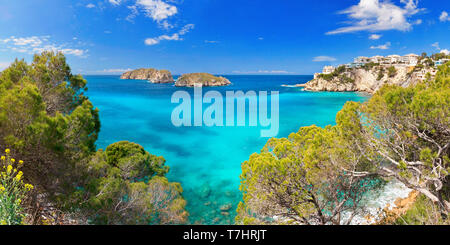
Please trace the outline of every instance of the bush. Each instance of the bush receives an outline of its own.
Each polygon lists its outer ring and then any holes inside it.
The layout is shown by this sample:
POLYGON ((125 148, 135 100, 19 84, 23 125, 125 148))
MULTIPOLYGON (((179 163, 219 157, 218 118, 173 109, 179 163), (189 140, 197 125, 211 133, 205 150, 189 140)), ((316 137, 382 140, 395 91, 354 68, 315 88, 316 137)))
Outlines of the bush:
POLYGON ((392 66, 388 68, 388 77, 392 78, 392 77, 396 76, 397 72, 397 71, 394 66, 392 66))
POLYGON ((384 70, 382 69, 381 68, 378 74, 377 79, 379 82, 382 78, 383 80, 384 74, 384 70))
POLYGON ((73 194, 80 199, 75 199, 73 206, 76 210, 80 208, 79 203, 83 203, 81 210, 84 215, 93 224, 118 224, 122 225, 149 224, 182 224, 186 222, 188 214, 185 210, 186 202, 182 196, 183 191, 179 183, 170 182, 164 177, 170 168, 165 165, 165 158, 152 155, 146 151, 141 145, 125 141, 121 141, 108 146, 105 151, 99 150, 84 169, 88 169, 85 185, 73 194))
POLYGON ((394 223, 398 225, 450 225, 450 219, 443 220, 438 206, 431 201, 424 195, 420 195, 415 202, 411 208, 403 215, 398 218, 394 223))
POLYGON ((29 184, 24 184, 23 179, 23 172, 18 170, 23 165, 23 161, 19 161, 16 165, 16 160, 10 157, 10 149, 5 149, 6 156, 1 156, 0 183, 0 225, 17 225, 22 224, 25 216, 24 210, 22 205, 27 193, 33 189, 33 186, 29 184))
POLYGON ((365 64, 361 67, 367 71, 373 69, 371 68, 376 67, 380 65, 379 63, 370 62, 370 63, 365 64))

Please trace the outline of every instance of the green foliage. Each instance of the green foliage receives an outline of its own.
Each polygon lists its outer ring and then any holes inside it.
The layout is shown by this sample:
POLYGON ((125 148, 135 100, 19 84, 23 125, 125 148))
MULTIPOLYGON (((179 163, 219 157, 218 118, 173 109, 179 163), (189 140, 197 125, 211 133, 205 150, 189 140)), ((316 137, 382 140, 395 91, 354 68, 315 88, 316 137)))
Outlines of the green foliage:
POLYGON ((171 183, 164 176, 168 170, 164 158, 154 156, 145 151, 143 147, 134 143, 124 141, 113 144, 107 147, 105 151, 99 151, 85 167, 88 169, 84 188, 80 188, 73 194, 79 199, 74 199, 76 203, 83 203, 82 210, 93 224, 181 224, 186 222, 187 216, 185 209, 186 202, 182 196, 182 189, 180 183, 171 183))
POLYGON ((388 69, 388 77, 389 77, 391 78, 396 76, 397 72, 396 68, 394 66, 390 66, 388 69))
POLYGON ((320 74, 319 73, 318 77, 328 81, 332 80, 335 76, 335 75, 334 73, 326 74, 322 74, 324 73, 320 74))
POLYGON ((362 66, 362 68, 366 70, 366 71, 371 70, 371 69, 380 65, 379 63, 369 62, 371 63, 367 63, 362 66))
POLYGON ((23 161, 16 162, 16 160, 9 155, 10 150, 6 149, 6 156, 1 156, 0 163, 0 225, 18 225, 22 224, 26 215, 25 214, 23 206, 23 202, 27 196, 27 192, 31 191, 34 187, 32 185, 23 183, 23 172, 18 170, 22 167, 23 161))
POLYGON ((100 128, 99 113, 84 94, 87 89, 85 79, 80 75, 73 75, 62 53, 44 52, 39 55, 35 55, 31 64, 27 64, 24 60, 16 60, 0 74, 0 148, 11 148, 17 157, 24 160, 23 171, 27 173, 27 179, 36 186, 60 209, 65 212, 70 212, 82 219, 88 218, 95 224, 162 224, 183 223, 186 219, 185 202, 181 195, 182 191, 180 184, 169 182, 164 176, 169 170, 163 158, 154 156, 145 151, 141 146, 127 142, 119 142, 108 147, 105 151, 96 152, 96 142, 100 128))
POLYGON ((141 179, 147 176, 152 176, 156 174, 160 176, 164 176, 169 170, 169 166, 164 166, 165 161, 164 158, 151 155, 147 152, 139 145, 124 141, 122 142, 118 142, 107 147, 105 152, 106 156, 106 160, 109 165, 116 167, 120 169, 126 170, 128 176, 123 176, 130 180, 131 177, 141 179))
POLYGON ((46 188, 54 188, 54 181, 71 182, 79 177, 73 174, 73 168, 76 164, 95 152, 95 143, 100 127, 98 112, 83 94, 86 89, 86 81, 81 76, 71 74, 70 69, 62 53, 45 52, 39 55, 35 55, 32 63, 28 65, 26 62, 17 60, 0 74, 0 146, 13 149, 16 155, 26 162, 24 169, 28 173, 31 181, 46 188))
POLYGON ((260 154, 253 154, 250 159, 242 164, 241 186, 240 188, 243 193, 243 199, 238 208, 237 224, 258 224, 267 223, 298 224, 345 224, 350 222, 351 218, 343 219, 342 214, 347 211, 352 217, 363 210, 360 201, 366 192, 377 186, 373 178, 362 174, 370 170, 371 166, 367 158, 363 156, 356 150, 351 147, 362 139, 353 138, 361 127, 357 110, 360 104, 349 102, 337 116, 337 126, 322 128, 314 126, 300 128, 299 132, 293 133, 287 138, 269 140, 260 154))
POLYGON ((337 77, 344 73, 347 70, 345 66, 343 65, 342 65, 338 67, 331 73, 329 74, 323 74, 323 73, 318 75, 319 78, 322 78, 328 81, 332 80, 335 77, 337 77))
MULTIPOLYGON (((373 178, 393 177, 427 197, 426 202, 431 203, 436 207, 440 222, 448 222, 450 187, 449 179, 450 163, 450 64, 440 66, 434 82, 429 80, 410 87, 401 87, 393 85, 385 85, 367 102, 363 104, 348 102, 336 117, 337 125, 321 128, 314 126, 302 128, 287 138, 269 140, 261 153, 252 155, 249 160, 242 164, 241 187, 243 200, 238 207, 237 224, 261 224, 272 223, 295 224, 337 224, 348 223, 340 217, 344 212, 354 214, 363 212, 359 202, 364 194, 374 186, 368 183, 376 183, 373 178)), ((404 219, 414 223, 418 212, 413 210, 404 219)), ((390 68, 390 77, 395 70, 390 68)))
POLYGON ((342 66, 338 66, 335 70, 336 75, 337 74, 341 74, 345 72, 346 71, 346 67, 344 65, 340 65, 342 66))
POLYGON ((450 225, 450 220, 444 220, 440 214, 440 210, 438 206, 425 196, 420 194, 417 199, 411 208, 409 208, 407 212, 399 217, 393 224, 400 225, 450 225))
POLYGON ((450 55, 447 55, 443 53, 436 53, 434 54, 430 57, 434 60, 438 60, 446 58, 450 58, 450 55))
POLYGON ((385 175, 394 176, 411 188, 418 190, 435 202, 441 207, 442 212, 448 212, 449 184, 448 180, 449 166, 448 158, 449 154, 450 134, 448 130, 450 126, 450 68, 448 64, 440 67, 434 81, 426 81, 415 86, 405 88, 392 85, 383 86, 363 107, 362 111, 367 117, 367 123, 363 133, 367 139, 367 148, 377 153, 386 160, 384 164, 379 166, 379 172, 385 175))
POLYGON ((342 65, 338 67, 332 73, 328 74, 319 74, 318 77, 328 81, 330 81, 335 78, 338 78, 340 83, 354 83, 355 81, 344 74, 347 70, 347 68, 343 65, 342 65))
POLYGON ((414 67, 414 71, 419 71, 425 68, 426 67, 422 64, 418 64, 414 67))
POLYGON ((383 79, 385 72, 383 68, 381 68, 378 73, 377 79, 378 81, 382 79, 383 79))

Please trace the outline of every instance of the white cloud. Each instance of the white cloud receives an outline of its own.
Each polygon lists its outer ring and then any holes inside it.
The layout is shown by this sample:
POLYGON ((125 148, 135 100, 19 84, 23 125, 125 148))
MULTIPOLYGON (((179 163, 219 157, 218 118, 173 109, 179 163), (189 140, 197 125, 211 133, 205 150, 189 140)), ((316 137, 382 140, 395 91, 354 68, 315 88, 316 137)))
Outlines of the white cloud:
POLYGON ((447 49, 441 49, 440 46, 439 42, 436 42, 431 45, 431 46, 437 49, 437 51, 438 49, 440 53, 445 53, 443 54, 449 55, 449 50, 447 49))
POLYGON ((316 56, 318 57, 314 57, 313 62, 329 62, 336 61, 337 59, 333 57, 327 56, 316 56))
POLYGON ((125 19, 130 22, 134 22, 134 18, 139 15, 140 11, 142 11, 146 17, 150 18, 157 22, 161 28, 168 30, 174 27, 173 25, 169 23, 167 19, 172 16, 177 15, 178 11, 177 7, 165 2, 175 2, 171 0, 136 0, 135 5, 126 6, 131 12, 125 19))
POLYGON ((447 12, 445 11, 443 11, 440 16, 439 19, 441 22, 450 21, 450 18, 447 12))
POLYGON ((193 24, 187 24, 189 25, 185 25, 180 31, 169 36, 170 35, 162 35, 158 37, 152 38, 148 38, 145 40, 145 44, 149 46, 155 45, 160 43, 160 42, 164 40, 171 41, 180 41, 184 39, 180 36, 182 36, 186 34, 195 27, 193 24))
POLYGON ((68 47, 70 44, 62 44, 60 45, 50 42, 50 36, 40 36, 22 37, 18 37, 13 36, 4 39, 0 39, 0 44, 8 49, 13 52, 25 53, 30 54, 40 53, 44 51, 60 51, 68 55, 72 55, 80 57, 86 57, 88 50, 81 49, 68 47))
POLYGON ((159 38, 148 38, 145 40, 145 44, 149 46, 150 46, 154 45, 159 44, 160 41, 159 38))
POLYGON ((95 8, 95 5, 91 3, 90 3, 86 5, 86 8, 95 8))
POLYGON ((410 17, 423 10, 418 8, 418 0, 399 0, 405 6, 401 7, 396 5, 387 0, 360 0, 359 4, 352 6, 349 8, 338 13, 346 14, 350 20, 350 26, 342 27, 332 31, 325 33, 329 35, 336 34, 363 31, 376 31, 395 30, 406 31, 411 30, 412 26, 408 19, 410 17))
POLYGON ((166 20, 165 20, 161 22, 159 22, 159 25, 163 28, 167 30, 172 28, 175 27, 166 20))
POLYGON ((190 31, 190 30, 194 29, 195 25, 193 24, 189 24, 185 25, 179 33, 180 35, 184 35, 190 31))
POLYGON ((146 16, 151 18, 158 22, 166 19, 173 15, 177 14, 178 11, 176 7, 172 5, 170 5, 160 0, 137 0, 136 5, 144 9, 146 16))
POLYGON ((130 22, 133 22, 134 18, 139 14, 139 12, 136 6, 134 5, 130 6, 127 6, 128 10, 129 8, 131 12, 125 19, 130 22))
POLYGON ((388 42, 383 45, 375 46, 371 46, 370 49, 377 49, 386 50, 390 48, 391 44, 392 43, 388 42))
POLYGON ((439 42, 436 42, 431 45, 431 46, 436 48, 436 49, 440 50, 439 42))
POLYGON ((204 41, 205 43, 216 44, 220 42, 218 41, 217 41, 206 40, 204 41))
POLYGON ((263 37, 259 37, 258 40, 264 40, 264 38, 263 37))
POLYGON ((109 0, 110 3, 117 6, 118 5, 120 5, 121 1, 122 0, 109 0))
POLYGON ((377 34, 373 34, 369 36, 369 39, 373 40, 377 40, 381 38, 383 36, 378 34, 377 34))

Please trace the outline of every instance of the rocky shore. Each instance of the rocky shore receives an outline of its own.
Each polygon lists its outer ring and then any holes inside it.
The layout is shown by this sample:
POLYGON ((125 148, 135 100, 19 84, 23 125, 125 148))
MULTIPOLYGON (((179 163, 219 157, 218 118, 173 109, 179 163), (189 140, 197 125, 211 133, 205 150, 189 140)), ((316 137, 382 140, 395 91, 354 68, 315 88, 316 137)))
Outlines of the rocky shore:
POLYGON ((205 73, 192 73, 190 74, 185 74, 178 78, 175 84, 175 86, 180 87, 197 87, 218 86, 226 86, 232 83, 227 79, 223 77, 218 77, 211 74, 205 73))
POLYGON ((159 70, 151 68, 145 69, 147 68, 142 68, 135 70, 126 72, 122 75, 120 79, 130 79, 143 80, 147 80, 152 83, 172 83, 175 81, 174 80, 169 70, 159 70))
POLYGON ((422 80, 425 74, 429 73, 433 75, 433 70, 425 70, 415 71, 414 67, 400 66, 396 66, 395 69, 389 72, 390 67, 377 66, 369 69, 361 68, 355 68, 347 69, 340 73, 321 75, 316 76, 314 79, 303 85, 302 85, 306 91, 323 91, 344 92, 348 91, 374 93, 384 85, 387 84, 393 84, 405 87, 413 85, 422 80))

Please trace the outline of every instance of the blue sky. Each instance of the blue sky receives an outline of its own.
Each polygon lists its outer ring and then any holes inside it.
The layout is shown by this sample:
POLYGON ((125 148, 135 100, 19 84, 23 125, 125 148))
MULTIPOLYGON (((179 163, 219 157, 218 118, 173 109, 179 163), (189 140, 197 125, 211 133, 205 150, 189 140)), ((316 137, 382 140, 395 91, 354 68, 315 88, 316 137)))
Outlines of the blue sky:
POLYGON ((31 61, 32 54, 44 50, 60 50, 65 53, 74 73, 89 74, 118 74, 129 69, 148 67, 171 70, 173 74, 196 72, 208 72, 216 74, 312 74, 320 70, 324 65, 348 63, 356 56, 446 52, 450 47, 450 0, 319 0, 315 1, 297 0, 81 0, 76 1, 64 0, 0 0, 0 70, 5 68, 16 56, 31 61))

